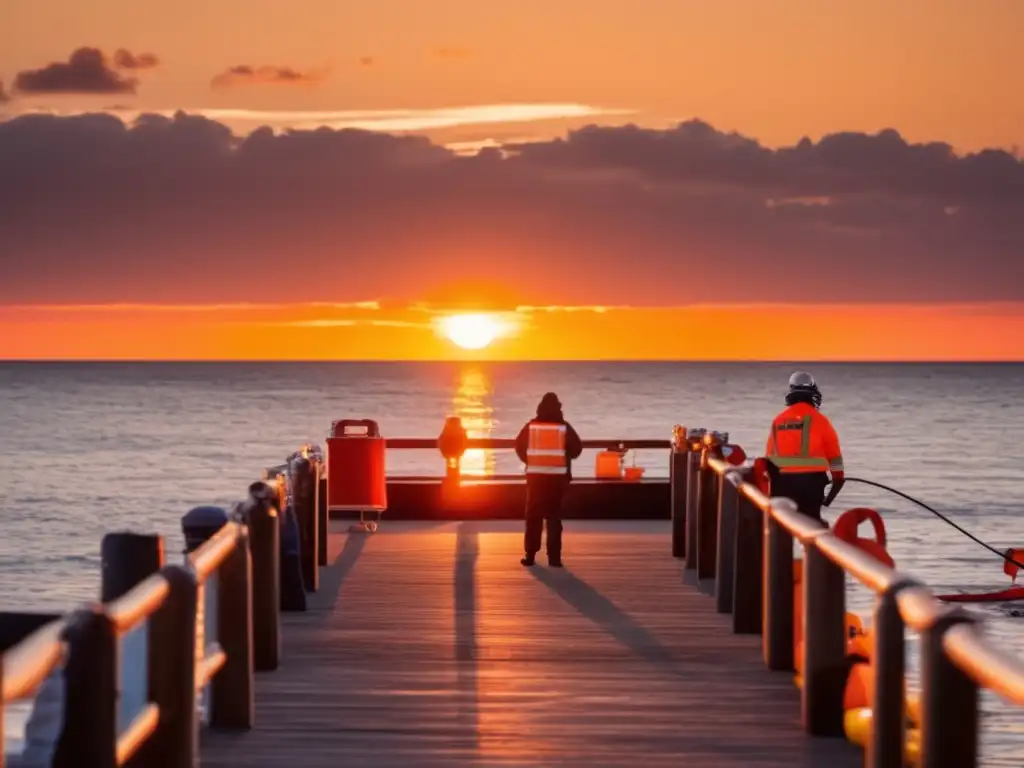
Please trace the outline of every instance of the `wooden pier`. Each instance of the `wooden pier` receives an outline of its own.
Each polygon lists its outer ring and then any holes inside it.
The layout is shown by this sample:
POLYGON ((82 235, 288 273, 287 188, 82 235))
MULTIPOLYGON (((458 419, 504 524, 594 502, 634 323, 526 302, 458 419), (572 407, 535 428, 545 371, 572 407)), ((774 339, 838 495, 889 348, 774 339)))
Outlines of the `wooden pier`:
MULTIPOLYGON (((564 568, 522 567, 522 523, 471 515, 383 521, 377 533, 351 532, 346 521, 328 519, 322 457, 304 448, 255 484, 230 519, 224 510, 199 507, 183 520, 190 551, 184 561, 164 563, 159 537, 141 537, 104 548, 104 601, 61 617, 1 616, 0 728, 6 704, 35 696, 30 740, 53 768, 176 768, 250 766, 622 765, 899 767, 911 742, 923 768, 972 768, 978 764, 978 692, 983 687, 1024 705, 1024 663, 986 641, 973 614, 934 601, 927 588, 797 511, 790 499, 766 497, 751 484, 749 468, 725 461, 718 433, 677 430, 668 450, 670 475, 665 496, 618 488, 620 512, 586 520, 585 508, 565 525, 564 568), (878 593, 868 660, 851 657, 844 595, 846 574, 878 593), (904 695, 905 631, 921 634, 922 686, 919 709, 908 723, 904 695), (872 685, 869 699, 852 710, 845 695, 856 664, 872 685), (874 723, 854 747, 848 717, 866 712, 874 723), (803 549, 799 596, 795 594, 794 542, 803 549), (632 510, 629 499, 666 507, 632 510)), ((21 757, 0 758, 0 768, 22 768, 21 757)))
POLYGON ((685 582, 682 564, 666 555, 669 530, 667 522, 573 522, 566 524, 565 569, 521 566, 522 527, 501 522, 397 523, 383 525, 375 535, 347 534, 337 521, 330 538, 330 564, 306 613, 285 615, 282 665, 277 671, 257 678, 257 721, 251 734, 206 733, 202 745, 202 764, 210 768, 361 765, 402 766, 510 765, 735 766, 860 766, 861 752, 842 739, 809 739, 801 733, 799 695, 790 675, 765 671, 757 637, 731 634, 729 617, 715 613, 713 601, 685 582))

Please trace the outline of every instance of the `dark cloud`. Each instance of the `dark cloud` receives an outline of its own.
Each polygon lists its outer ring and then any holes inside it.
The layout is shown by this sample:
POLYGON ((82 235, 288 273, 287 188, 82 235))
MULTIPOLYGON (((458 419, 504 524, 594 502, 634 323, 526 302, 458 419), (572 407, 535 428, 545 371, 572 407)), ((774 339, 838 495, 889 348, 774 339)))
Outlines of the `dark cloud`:
POLYGON ((158 57, 152 53, 145 53, 134 54, 127 50, 122 48, 117 50, 114 55, 114 63, 116 67, 120 69, 137 70, 142 70, 154 68, 158 66, 160 62, 158 57))
POLYGON ((17 74, 14 85, 15 90, 26 94, 43 93, 94 93, 99 94, 120 93, 135 94, 138 83, 137 78, 120 75, 98 48, 82 47, 72 53, 67 62, 54 62, 40 69, 23 71, 17 74))
MULTIPOLYGON (((66 117, 27 115, 0 124, 0 231, 4 232, 0 302, 149 301, 282 301, 420 298, 465 280, 497 282, 528 304, 678 304, 739 301, 829 302, 838 301, 1024 300, 1024 164, 998 149, 959 156, 943 143, 910 144, 892 130, 873 135, 843 133, 775 150, 695 120, 667 130, 589 127, 559 139, 461 157, 420 137, 322 129, 275 134, 264 128, 240 139, 221 123, 181 113, 172 119, 147 114, 130 127, 109 115, 66 117)), ((778 329, 732 329, 762 335, 767 346, 778 329)), ((828 336, 828 327, 800 331, 828 336)))
POLYGON ((255 67, 248 65, 236 65, 215 76, 211 81, 211 87, 216 88, 225 88, 239 85, 256 84, 306 84, 320 80, 324 76, 314 73, 304 73, 290 67, 278 66, 265 66, 255 67))

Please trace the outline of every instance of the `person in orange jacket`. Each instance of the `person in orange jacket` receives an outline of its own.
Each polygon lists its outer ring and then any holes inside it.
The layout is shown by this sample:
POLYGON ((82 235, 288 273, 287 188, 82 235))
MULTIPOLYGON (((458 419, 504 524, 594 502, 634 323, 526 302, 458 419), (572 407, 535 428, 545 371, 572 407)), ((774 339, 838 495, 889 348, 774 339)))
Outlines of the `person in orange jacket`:
POLYGON ((770 496, 791 498, 803 514, 821 520, 822 506, 830 506, 845 483, 843 462, 838 435, 830 420, 819 409, 823 398, 814 379, 809 373, 798 371, 790 377, 785 409, 773 420, 765 450, 766 468, 770 484, 770 496), (828 481, 831 474, 831 488, 826 498, 824 492, 828 481))
POLYGON ((516 439, 515 448, 517 455, 526 466, 527 498, 525 516, 526 520, 524 542, 525 555, 520 561, 523 566, 533 566, 541 544, 542 533, 546 522, 547 532, 546 548, 549 566, 562 568, 562 502, 571 480, 571 461, 581 456, 582 443, 577 432, 564 418, 560 401, 554 392, 544 394, 536 412, 536 417, 525 424, 516 439))

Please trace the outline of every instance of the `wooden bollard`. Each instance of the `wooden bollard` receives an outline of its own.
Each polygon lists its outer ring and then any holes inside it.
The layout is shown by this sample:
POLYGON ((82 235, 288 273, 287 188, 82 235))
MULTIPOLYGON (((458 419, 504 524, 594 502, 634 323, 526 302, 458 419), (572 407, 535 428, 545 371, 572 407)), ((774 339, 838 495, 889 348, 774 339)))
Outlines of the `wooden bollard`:
POLYGON ((707 451, 702 458, 698 479, 697 530, 697 577, 699 582, 710 582, 716 575, 718 494, 719 477, 706 463, 707 451))
POLYGON ((250 537, 247 529, 243 529, 234 549, 219 568, 217 583, 217 639, 227 656, 226 664, 215 676, 211 684, 212 698, 209 721, 212 727, 250 729, 255 720, 255 692, 253 646, 252 570, 250 550, 250 537))
POLYGON ((317 509, 318 541, 318 565, 323 566, 328 566, 328 542, 329 518, 327 502, 327 487, 326 466, 321 461, 317 466, 317 497, 316 501, 317 509))
POLYGON ((280 612, 280 566, 279 519, 274 499, 275 491, 262 481, 251 485, 249 489, 250 496, 243 506, 242 511, 250 530, 250 544, 252 557, 253 633, 254 668, 258 671, 268 671, 278 669, 281 651, 280 612))
POLYGON ((671 547, 673 557, 681 559, 686 556, 686 504, 689 484, 688 459, 689 447, 683 438, 681 443, 677 441, 673 446, 669 457, 670 470, 671 547))
POLYGON ((64 668, 65 692, 62 730, 52 760, 52 768, 116 768, 117 716, 118 695, 117 686, 117 642, 115 626, 99 605, 77 611, 71 618, 64 635, 69 651, 64 668))
POLYGON ((113 532, 105 535, 101 543, 101 601, 105 603, 118 599, 147 578, 161 569, 165 563, 164 542, 162 536, 123 532, 113 532))
POLYGON ((303 585, 307 592, 317 592, 319 584, 318 555, 319 551, 318 532, 317 488, 318 482, 316 464, 305 457, 300 455, 292 457, 289 463, 289 472, 292 491, 292 506, 297 522, 299 537, 299 548, 300 568, 303 585))
MULTIPOLYGON (((844 735, 844 695, 848 669, 845 632, 846 600, 845 572, 817 548, 812 540, 805 540, 802 582, 803 604, 803 658, 802 717, 805 731, 811 735, 836 737, 844 735)), ((827 532, 828 524, 821 522, 821 528, 827 532)))
MULTIPOLYGON (((794 569, 793 536, 769 513, 765 522, 763 562, 764 566, 762 640, 764 660, 768 669, 775 671, 794 671, 794 569)), ((772 498, 771 505, 788 504, 796 512, 796 507, 790 499, 772 498)))
POLYGON ((730 614, 733 609, 738 503, 738 488, 742 481, 742 474, 736 471, 730 471, 719 476, 717 494, 718 509, 717 513, 718 523, 715 586, 716 612, 730 614))
POLYGON ((733 632, 737 634, 761 634, 762 628, 764 533, 764 515, 745 494, 739 493, 737 512, 736 547, 733 587, 733 632))
POLYGON ((195 692, 198 588, 194 573, 186 565, 170 564, 160 571, 169 584, 169 593, 163 605, 150 618, 149 698, 159 707, 160 713, 157 729, 133 760, 132 765, 156 768, 192 768, 198 761, 198 735, 199 721, 195 692))

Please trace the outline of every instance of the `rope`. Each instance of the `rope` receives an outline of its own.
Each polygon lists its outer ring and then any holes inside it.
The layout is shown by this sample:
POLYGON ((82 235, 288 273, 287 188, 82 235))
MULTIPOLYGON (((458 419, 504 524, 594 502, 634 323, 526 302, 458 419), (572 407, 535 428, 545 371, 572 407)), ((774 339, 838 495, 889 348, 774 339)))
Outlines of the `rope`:
POLYGON ((932 507, 925 503, 907 494, 889 486, 874 481, 853 477, 848 477, 845 482, 857 482, 891 492, 925 509, 975 542, 1004 560, 1024 570, 1024 563, 1019 562, 1003 552, 984 542, 932 507))

